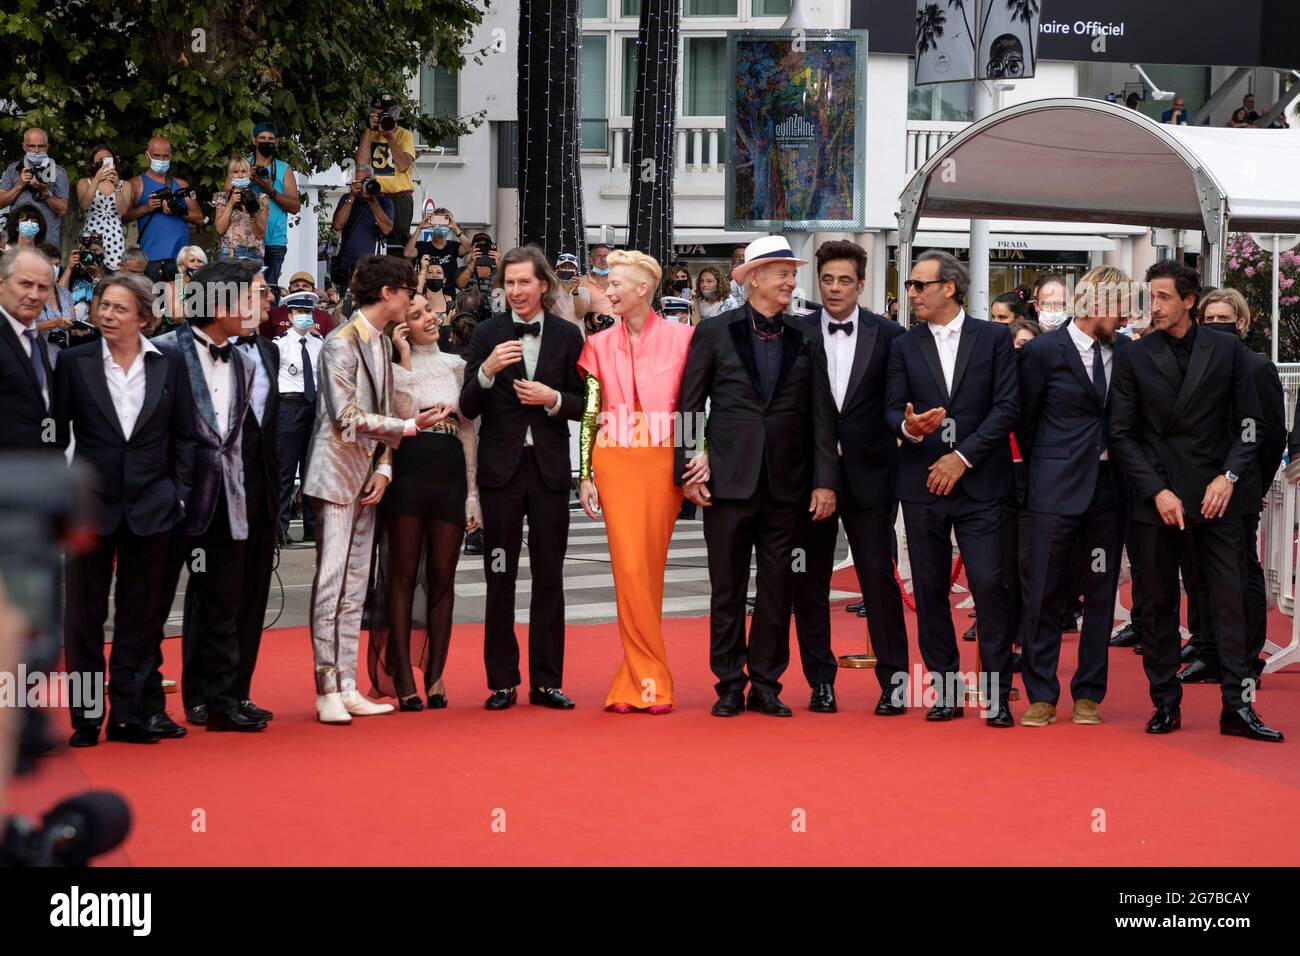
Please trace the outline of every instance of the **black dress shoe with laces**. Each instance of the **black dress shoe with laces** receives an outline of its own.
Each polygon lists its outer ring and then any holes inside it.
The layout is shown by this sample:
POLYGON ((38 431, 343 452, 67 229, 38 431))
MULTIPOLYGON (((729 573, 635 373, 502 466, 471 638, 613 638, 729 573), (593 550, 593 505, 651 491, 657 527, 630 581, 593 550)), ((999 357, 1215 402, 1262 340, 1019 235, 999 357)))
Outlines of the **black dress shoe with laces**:
POLYGON ((769 716, 784 717, 792 717, 792 710, 780 700, 777 695, 768 691, 757 691, 751 689, 747 702, 747 709, 759 712, 769 716))
POLYGON ((96 746, 99 741, 99 733, 100 729, 98 725, 91 725, 76 728, 70 738, 69 745, 76 748, 82 748, 96 746))
POLYGON ((1158 707, 1148 722, 1145 729, 1148 734, 1166 734, 1181 729, 1181 715, 1180 708, 1176 705, 1163 705, 1158 707))
POLYGON ((207 721, 208 715, 207 707, 203 704, 199 704, 194 707, 185 709, 186 717, 187 722, 194 725, 201 726, 205 725, 207 721))
POLYGON ((925 714, 925 720, 933 722, 944 722, 960 718, 964 716, 965 706, 952 706, 944 704, 936 704, 925 714))
POLYGON ((996 707, 991 709, 986 718, 987 723, 992 727, 1001 728, 1009 728, 1014 726, 1014 719, 1007 700, 1000 700, 996 707))
POLYGON ((1136 629, 1130 621, 1121 629, 1110 638, 1109 646, 1114 647, 1131 647, 1137 643, 1139 638, 1136 629))
POLYGON ((1197 659, 1198 655, 1198 651, 1196 645, 1191 641, 1182 645, 1179 658, 1180 663, 1185 664, 1197 659))
POLYGON ((240 703, 240 710, 246 715, 256 720, 269 721, 274 718, 274 714, 270 711, 264 708, 258 707, 252 700, 246 700, 240 703))
POLYGON ((448 705, 446 694, 429 694, 427 698, 427 705, 428 709, 445 709, 448 705))
POLYGON ((860 611, 865 610, 865 602, 863 601, 850 603, 845 607, 845 613, 856 614, 860 611))
POLYGON ((504 689, 494 690, 485 703, 485 708, 491 710, 503 710, 512 706, 516 703, 517 695, 515 687, 504 689))
POLYGON ((1198 683, 1218 684, 1222 683, 1222 676, 1221 671, 1208 665, 1200 659, 1191 660, 1178 675, 1179 681, 1185 684, 1198 683))
POLYGON ((105 734, 107 741, 137 744, 156 744, 162 739, 160 735, 151 731, 142 725, 108 722, 105 734))
POLYGON ((419 695, 415 694, 408 697, 399 697, 398 702, 398 710, 401 712, 419 712, 424 710, 424 704, 419 695))
POLYGON ((875 716, 897 716, 904 715, 907 709, 904 705, 893 703, 893 691, 882 691, 880 698, 874 710, 875 716))
POLYGON ((233 706, 224 711, 212 711, 207 714, 206 730, 210 732, 255 732, 264 730, 267 726, 266 721, 254 719, 248 716, 237 706, 233 706))
POLYGON ((964 641, 973 642, 977 640, 977 624, 973 623, 962 635, 962 640, 964 641))
POLYGON ((1224 735, 1244 737, 1249 739, 1267 742, 1284 742, 1284 736, 1281 732, 1265 726, 1250 706, 1244 706, 1234 710, 1223 710, 1220 719, 1220 733, 1224 735))
POLYGON ((177 723, 164 711, 151 715, 146 724, 147 729, 165 739, 178 739, 186 736, 188 732, 186 728, 177 723))
POLYGON ((738 716, 742 713, 744 701, 741 691, 733 691, 722 694, 712 707, 711 714, 717 717, 731 717, 738 716))
POLYGON ((531 688, 529 695, 529 704, 534 705, 539 705, 554 709, 574 709, 575 702, 563 694, 560 688, 531 688))
POLYGON ((813 688, 810 699, 809 709, 814 712, 823 713, 837 713, 837 703, 833 684, 818 684, 813 688))

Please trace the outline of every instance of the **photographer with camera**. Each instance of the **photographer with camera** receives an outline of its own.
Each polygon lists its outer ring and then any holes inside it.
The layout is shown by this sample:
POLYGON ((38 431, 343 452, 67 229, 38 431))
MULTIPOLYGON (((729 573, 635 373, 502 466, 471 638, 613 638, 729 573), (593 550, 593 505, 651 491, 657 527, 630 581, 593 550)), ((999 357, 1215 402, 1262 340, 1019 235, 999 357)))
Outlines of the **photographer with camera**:
POLYGON ((341 198, 333 216, 331 228, 341 235, 338 253, 332 261, 331 277, 335 285, 341 288, 348 288, 352 270, 356 263, 365 256, 385 252, 384 237, 393 229, 394 203, 388 196, 382 194, 382 187, 369 165, 359 164, 354 171, 354 181, 345 195, 341 198))
POLYGON ((388 254, 401 256, 408 241, 413 213, 413 168, 415 160, 415 146, 412 132, 398 124, 400 108, 396 98, 387 93, 380 93, 372 101, 368 120, 355 155, 355 163, 358 168, 369 167, 384 197, 391 202, 394 211, 389 214, 392 221, 385 233, 388 237, 388 254))
POLYGON ((11 217, 22 207, 31 206, 39 211, 45 228, 44 235, 52 243, 59 245, 61 220, 68 210, 69 182, 66 171, 48 156, 49 142, 47 132, 38 128, 31 128, 25 134, 23 140, 24 157, 9 165, 0 176, 0 207, 8 207, 11 217))
POLYGON ((253 127, 253 154, 249 157, 253 194, 268 199, 268 215, 264 228, 264 252, 262 258, 265 264, 264 274, 272 290, 277 290, 282 266, 287 254, 288 215, 299 213, 301 205, 295 174, 285 161, 275 158, 280 143, 278 127, 272 120, 262 120, 253 127))
POLYGON ((200 246, 190 245, 182 248, 177 255, 177 268, 175 277, 165 285, 162 306, 162 313, 145 333, 150 336, 160 335, 173 330, 186 320, 186 299, 190 291, 187 287, 197 271, 209 262, 206 253, 200 246))
POLYGON ((419 272, 419 257, 428 256, 441 266, 445 277, 459 275, 459 258, 469 255, 472 248, 469 236, 461 229, 448 209, 439 207, 427 214, 407 241, 403 253, 407 258, 415 261, 419 272))
POLYGON ((154 281, 170 280, 175 274, 177 253, 189 240, 189 225, 202 226, 203 216, 192 191, 185 180, 170 176, 172 146, 165 137, 158 136, 149 140, 146 150, 149 168, 131 179, 131 206, 123 217, 123 223, 138 221, 138 242, 148 257, 147 276, 154 281))
POLYGON ((267 233, 270 199, 266 193, 255 194, 252 190, 251 165, 244 157, 233 157, 229 163, 225 186, 212 197, 215 210, 215 229, 221 238, 217 258, 233 258, 265 261, 265 237, 267 233))
POLYGON ((91 323, 90 303, 96 282, 107 273, 102 246, 99 235, 85 232, 80 239, 80 244, 69 252, 68 265, 59 275, 58 284, 69 292, 74 322, 91 323))
POLYGON ((101 143, 92 148, 86 175, 77 182, 76 189, 79 206, 86 214, 85 232, 99 234, 104 248, 105 264, 109 271, 115 271, 125 250, 125 234, 122 218, 130 208, 129 184, 120 178, 116 154, 106 145, 101 143))
POLYGON ((499 258, 499 251, 486 232, 477 232, 471 242, 472 252, 465 267, 457 278, 457 289, 474 289, 480 296, 479 318, 487 318, 492 312, 492 300, 499 258))
POLYGON ((555 313, 581 329, 585 326, 583 321, 590 309, 590 293, 581 286, 578 274, 579 262, 576 256, 570 253, 562 253, 556 259, 556 273, 559 283, 555 299, 555 313))
POLYGON ((76 323, 71 294, 69 290, 58 282, 64 270, 60 263, 59 248, 50 243, 44 243, 37 247, 54 263, 55 282, 36 323, 37 331, 46 335, 49 345, 49 352, 52 366, 57 366, 58 354, 64 349, 90 340, 88 336, 94 333, 94 328, 76 323))

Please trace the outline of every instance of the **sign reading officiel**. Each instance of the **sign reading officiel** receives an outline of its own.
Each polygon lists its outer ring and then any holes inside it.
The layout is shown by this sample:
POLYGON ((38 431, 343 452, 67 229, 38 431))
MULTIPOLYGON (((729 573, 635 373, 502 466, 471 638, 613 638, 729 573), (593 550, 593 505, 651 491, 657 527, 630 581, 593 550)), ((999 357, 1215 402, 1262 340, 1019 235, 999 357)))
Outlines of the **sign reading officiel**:
POLYGON ((1068 34, 1094 36, 1106 36, 1123 37, 1125 33, 1126 22, 1104 24, 1098 21, 1085 21, 1079 20, 1072 24, 1065 22, 1041 22, 1040 27, 1040 33, 1047 34, 1068 34))

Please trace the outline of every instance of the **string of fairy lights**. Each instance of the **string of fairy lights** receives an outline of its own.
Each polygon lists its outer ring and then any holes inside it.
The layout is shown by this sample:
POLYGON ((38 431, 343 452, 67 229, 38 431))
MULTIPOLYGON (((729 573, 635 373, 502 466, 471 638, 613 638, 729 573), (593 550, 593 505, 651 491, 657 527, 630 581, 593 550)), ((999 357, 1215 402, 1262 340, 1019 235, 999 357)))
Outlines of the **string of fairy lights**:
POLYGON ((676 118, 675 98, 678 63, 681 0, 643 0, 637 40, 638 58, 630 163, 631 182, 629 212, 628 244, 666 263, 670 256, 673 225, 673 179, 675 170, 676 118), (648 179, 643 165, 647 159, 651 162, 648 179))

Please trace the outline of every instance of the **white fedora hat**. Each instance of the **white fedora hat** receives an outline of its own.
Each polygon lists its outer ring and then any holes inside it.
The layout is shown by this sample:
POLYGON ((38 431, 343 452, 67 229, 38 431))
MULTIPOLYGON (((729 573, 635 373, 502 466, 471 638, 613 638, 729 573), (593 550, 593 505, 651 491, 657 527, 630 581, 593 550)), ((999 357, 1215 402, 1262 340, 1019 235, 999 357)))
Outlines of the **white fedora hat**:
POLYGON ((752 269, 764 265, 774 263, 786 263, 798 266, 807 264, 808 260, 796 258, 785 236, 776 235, 762 237, 753 241, 746 247, 744 262, 731 270, 731 277, 742 284, 752 269))

